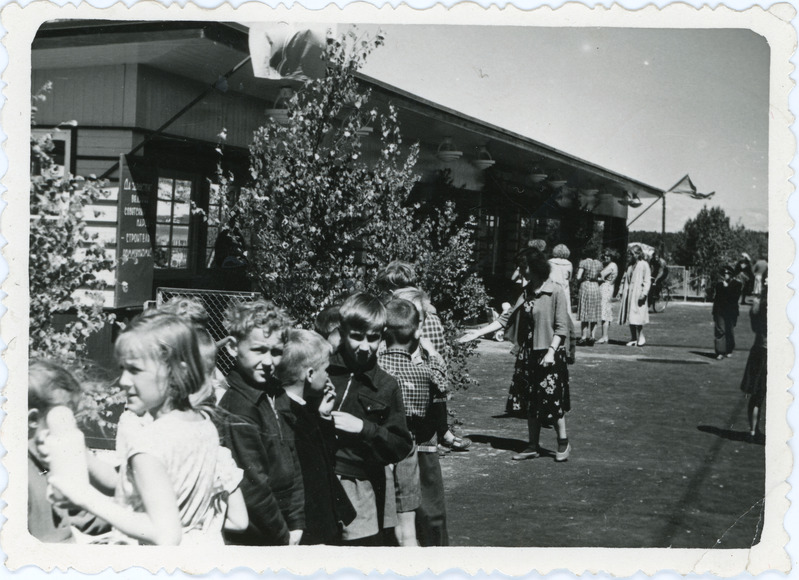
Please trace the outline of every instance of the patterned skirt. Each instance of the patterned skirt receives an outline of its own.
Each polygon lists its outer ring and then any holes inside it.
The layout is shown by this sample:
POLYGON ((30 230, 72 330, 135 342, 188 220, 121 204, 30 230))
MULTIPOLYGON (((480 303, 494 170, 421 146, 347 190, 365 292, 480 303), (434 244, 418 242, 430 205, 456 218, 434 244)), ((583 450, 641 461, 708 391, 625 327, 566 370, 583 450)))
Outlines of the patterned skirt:
POLYGON ((540 364, 547 350, 533 350, 525 346, 519 351, 506 405, 506 413, 513 416, 524 417, 531 415, 537 418, 543 426, 554 425, 557 420, 570 410, 569 379, 565 348, 561 347, 555 352, 555 364, 545 367, 540 364))
POLYGON ((605 282, 600 285, 601 307, 601 321, 613 322, 613 313, 612 300, 614 288, 614 284, 611 282, 605 282))
POLYGON ((596 281, 584 281, 579 288, 578 313, 578 319, 582 322, 599 322, 601 319, 601 297, 598 285, 596 281))

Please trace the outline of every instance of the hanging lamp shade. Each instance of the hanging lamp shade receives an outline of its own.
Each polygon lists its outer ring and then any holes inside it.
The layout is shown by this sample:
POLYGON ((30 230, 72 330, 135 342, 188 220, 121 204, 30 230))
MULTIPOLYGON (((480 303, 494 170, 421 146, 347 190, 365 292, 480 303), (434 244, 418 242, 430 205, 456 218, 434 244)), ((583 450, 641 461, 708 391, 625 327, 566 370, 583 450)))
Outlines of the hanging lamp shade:
POLYGON ((485 146, 482 146, 480 150, 476 159, 471 163, 480 170, 485 170, 492 166, 496 163, 493 159, 485 146))
POLYGON ((437 158, 442 161, 449 162, 454 161, 463 156, 463 152, 456 149, 452 141, 451 137, 446 137, 438 147, 436 154, 437 158))

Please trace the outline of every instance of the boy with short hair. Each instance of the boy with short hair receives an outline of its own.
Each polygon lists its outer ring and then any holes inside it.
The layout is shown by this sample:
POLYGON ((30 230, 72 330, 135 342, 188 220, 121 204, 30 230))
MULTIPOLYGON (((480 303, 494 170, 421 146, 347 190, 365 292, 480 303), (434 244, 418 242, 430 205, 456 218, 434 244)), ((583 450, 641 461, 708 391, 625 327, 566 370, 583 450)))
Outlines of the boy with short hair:
POLYGON ((269 301, 259 299, 253 302, 233 304, 226 313, 224 323, 231 337, 226 347, 235 361, 235 368, 228 376, 229 388, 218 405, 231 414, 223 423, 223 437, 225 445, 230 448, 236 462, 245 471, 241 486, 249 516, 249 527, 243 532, 228 533, 228 542, 243 545, 274 545, 299 544, 305 524, 303 481, 291 431, 282 413, 288 409, 288 398, 275 375, 275 368, 281 361, 285 341, 291 322, 282 310, 269 301))
MULTIPOLYGON (((413 459, 416 465, 419 489, 419 503, 415 515, 414 540, 418 539, 421 546, 448 546, 443 483, 438 454, 435 444, 437 421, 431 410, 435 399, 440 399, 445 383, 446 365, 439 355, 433 351, 421 354, 420 342, 423 322, 423 305, 421 300, 413 302, 396 297, 387 304, 387 326, 385 337, 387 348, 380 356, 379 363, 383 369, 396 377, 401 386, 406 409, 408 425, 419 451, 413 459)), ((397 481, 398 493, 413 482, 403 482, 398 476, 397 481)), ((409 462, 411 458, 397 465, 396 472, 401 475, 403 471, 403 463, 409 462)), ((404 520, 400 514, 400 523, 404 520)))
POLYGON ((335 473, 336 434, 331 415, 336 396, 334 386, 329 382, 327 369, 333 348, 319 333, 295 329, 289 331, 281 360, 276 369, 282 387, 289 398, 290 413, 286 418, 294 433, 296 448, 303 476, 306 524, 301 543, 305 545, 339 543, 341 539, 341 525, 349 524, 355 517, 355 511, 335 473))
POLYGON ((356 517, 343 531, 343 543, 353 545, 380 545, 382 531, 389 526, 393 519, 393 497, 387 497, 385 467, 407 457, 412 448, 412 438, 407 429, 401 391, 396 380, 377 366, 376 353, 383 334, 386 321, 385 306, 375 297, 366 293, 355 293, 340 306, 340 321, 341 345, 330 361, 329 374, 336 391, 335 409, 332 413, 335 427, 338 432, 338 448, 336 456, 336 471, 345 490, 357 513, 356 517), (392 506, 386 511, 386 503, 392 506))

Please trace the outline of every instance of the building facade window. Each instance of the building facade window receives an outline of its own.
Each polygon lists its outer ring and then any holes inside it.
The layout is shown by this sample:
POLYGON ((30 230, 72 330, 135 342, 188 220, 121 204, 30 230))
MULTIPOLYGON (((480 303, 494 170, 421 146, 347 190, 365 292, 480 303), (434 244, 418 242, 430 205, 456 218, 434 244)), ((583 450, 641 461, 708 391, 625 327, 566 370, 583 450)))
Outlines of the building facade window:
POLYGON ((191 217, 191 204, 194 185, 191 180, 160 175, 158 179, 155 230, 155 246, 154 251, 155 265, 156 269, 189 269, 190 265, 191 217))

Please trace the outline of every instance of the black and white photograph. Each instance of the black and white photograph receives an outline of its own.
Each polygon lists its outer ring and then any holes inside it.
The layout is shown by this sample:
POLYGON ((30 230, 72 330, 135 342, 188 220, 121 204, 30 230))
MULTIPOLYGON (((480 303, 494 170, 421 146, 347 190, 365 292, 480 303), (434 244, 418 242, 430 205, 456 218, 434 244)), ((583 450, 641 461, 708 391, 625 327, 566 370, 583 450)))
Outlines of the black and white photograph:
POLYGON ((30 197, 7 195, 2 229, 10 275, 2 330, 9 379, 3 440, 10 476, 2 544, 10 566, 68 567, 85 573, 136 566, 198 573, 236 568, 312 570, 495 570, 508 573, 601 570, 620 575, 664 570, 731 575, 790 570, 785 523, 791 466, 788 377, 794 359, 786 310, 793 254, 787 210, 793 150, 787 95, 795 31, 780 6, 742 11, 671 6, 634 13, 618 7, 599 14, 577 5, 542 13, 472 8, 448 12, 269 9, 156 10, 138 3, 113 9, 65 8, 47 15, 36 5, 5 12, 3 20, 24 62, 4 72, 16 132, 5 121, 8 193, 27 185, 30 197))

